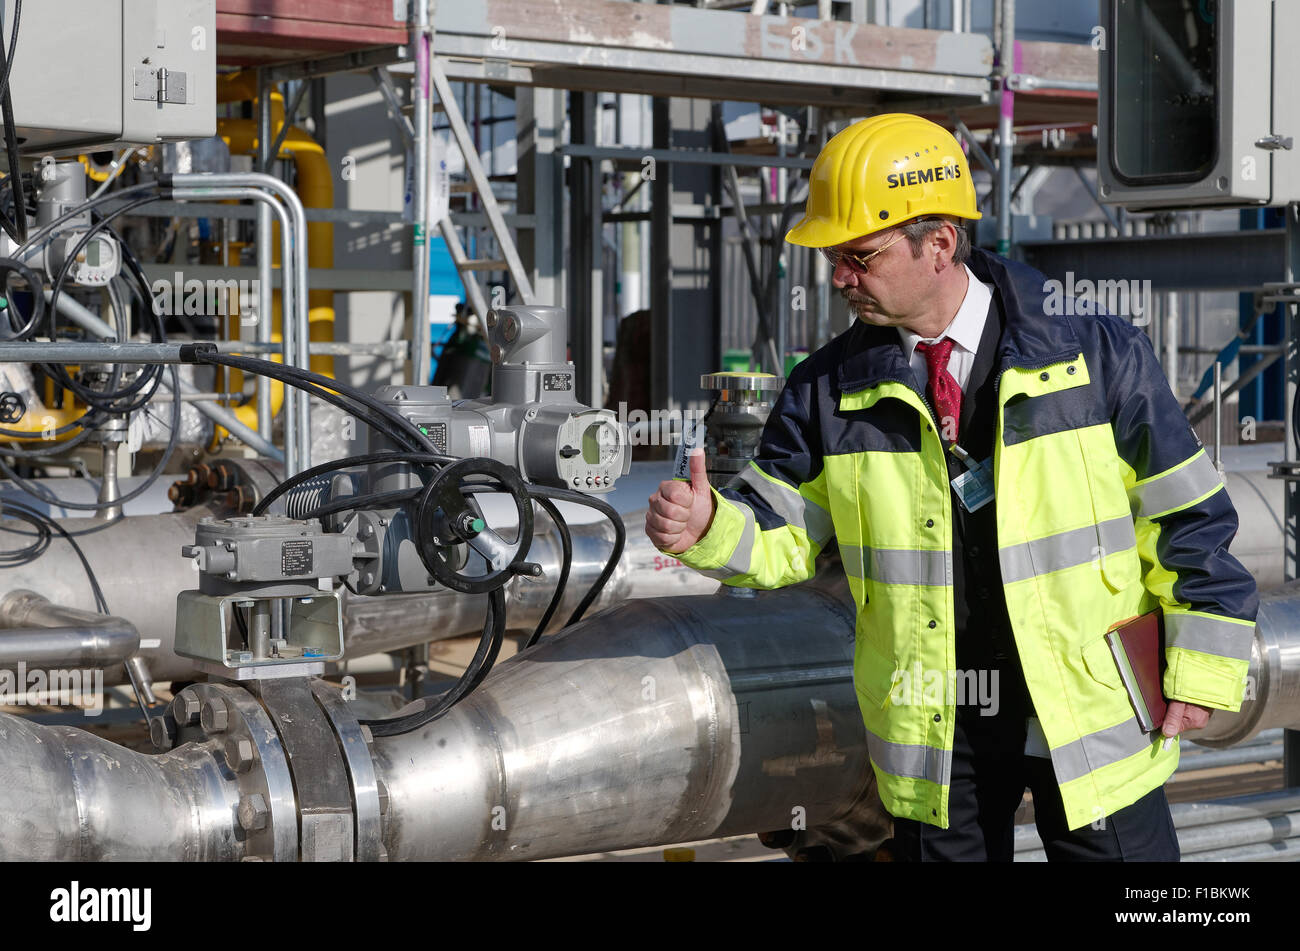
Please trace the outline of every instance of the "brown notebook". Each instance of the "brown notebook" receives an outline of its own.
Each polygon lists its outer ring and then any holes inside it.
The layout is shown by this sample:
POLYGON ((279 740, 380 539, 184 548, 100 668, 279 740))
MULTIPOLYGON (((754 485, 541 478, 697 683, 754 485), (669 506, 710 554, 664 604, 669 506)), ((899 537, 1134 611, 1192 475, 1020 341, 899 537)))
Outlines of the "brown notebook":
POLYGON ((1163 694, 1162 679, 1165 663, 1162 639, 1162 612, 1157 610, 1125 622, 1109 632, 1106 637, 1119 670, 1121 680, 1133 706, 1137 718, 1144 732, 1154 732, 1162 727, 1166 714, 1167 702, 1163 694))

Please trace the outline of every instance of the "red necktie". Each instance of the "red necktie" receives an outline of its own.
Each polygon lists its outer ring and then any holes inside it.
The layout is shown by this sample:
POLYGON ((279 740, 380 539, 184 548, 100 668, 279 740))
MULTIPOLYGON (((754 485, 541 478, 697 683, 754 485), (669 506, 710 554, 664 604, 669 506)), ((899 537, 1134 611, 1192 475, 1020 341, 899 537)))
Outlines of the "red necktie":
POLYGON ((962 392, 955 378, 949 373, 947 368, 954 341, 946 337, 934 344, 917 343, 916 349, 923 353, 926 360, 929 380, 927 389, 939 421, 941 435, 945 442, 956 442, 958 438, 958 428, 961 412, 962 392))

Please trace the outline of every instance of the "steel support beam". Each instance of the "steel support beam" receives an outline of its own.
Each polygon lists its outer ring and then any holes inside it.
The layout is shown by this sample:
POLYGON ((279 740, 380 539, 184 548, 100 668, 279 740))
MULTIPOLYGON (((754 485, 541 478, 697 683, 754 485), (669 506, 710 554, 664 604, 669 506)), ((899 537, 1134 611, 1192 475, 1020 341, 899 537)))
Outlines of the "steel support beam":
POLYGON ((516 96, 518 140, 517 175, 517 216, 506 216, 506 222, 518 228, 518 248, 525 270, 530 276, 537 301, 551 306, 564 303, 564 236, 562 198, 564 186, 563 160, 557 149, 565 118, 563 90, 539 89, 518 89, 516 96), (525 220, 531 223, 531 228, 517 223, 525 220))
MULTIPOLYGON (((570 247, 569 290, 570 347, 578 381, 575 398, 592 406, 603 406, 603 240, 601 171, 599 158, 574 158, 570 168, 569 243, 570 247)), ((580 145, 595 145, 599 118, 598 93, 574 92, 570 94, 570 138, 580 145)))
POLYGON ((1070 273, 1076 283, 1080 280, 1150 280, 1154 291, 1232 291, 1257 287, 1276 280, 1286 269, 1286 233, 1282 228, 1252 231, 1109 237, 1102 239, 1019 243, 1026 261, 1050 278, 1066 282, 1070 273))

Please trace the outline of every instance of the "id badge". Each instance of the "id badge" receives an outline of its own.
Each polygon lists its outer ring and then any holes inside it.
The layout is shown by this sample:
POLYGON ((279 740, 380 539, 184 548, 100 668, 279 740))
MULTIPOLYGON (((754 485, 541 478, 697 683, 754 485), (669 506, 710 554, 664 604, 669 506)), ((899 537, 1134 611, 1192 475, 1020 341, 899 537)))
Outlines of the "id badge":
POLYGON ((994 495, 993 474, 993 461, 991 457, 981 463, 976 463, 967 456, 964 460, 968 466, 967 470, 950 481, 952 487, 963 507, 969 512, 973 513, 993 499, 994 495))
POLYGON ((683 414, 682 427, 682 439, 676 454, 673 475, 674 479, 687 482, 691 481, 690 466, 690 453, 696 448, 705 446, 706 428, 702 421, 697 419, 691 414, 683 414))

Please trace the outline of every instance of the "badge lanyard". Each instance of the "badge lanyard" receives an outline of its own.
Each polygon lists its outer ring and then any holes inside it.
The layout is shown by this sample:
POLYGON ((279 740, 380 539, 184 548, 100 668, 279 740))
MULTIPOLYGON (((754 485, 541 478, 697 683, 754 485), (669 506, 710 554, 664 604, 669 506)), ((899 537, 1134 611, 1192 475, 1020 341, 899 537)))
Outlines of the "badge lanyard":
POLYGON ((954 443, 949 448, 952 453, 967 466, 967 470, 951 480, 951 485, 963 507, 969 512, 973 513, 993 499, 994 493, 992 457, 982 462, 977 461, 958 444, 954 443))

